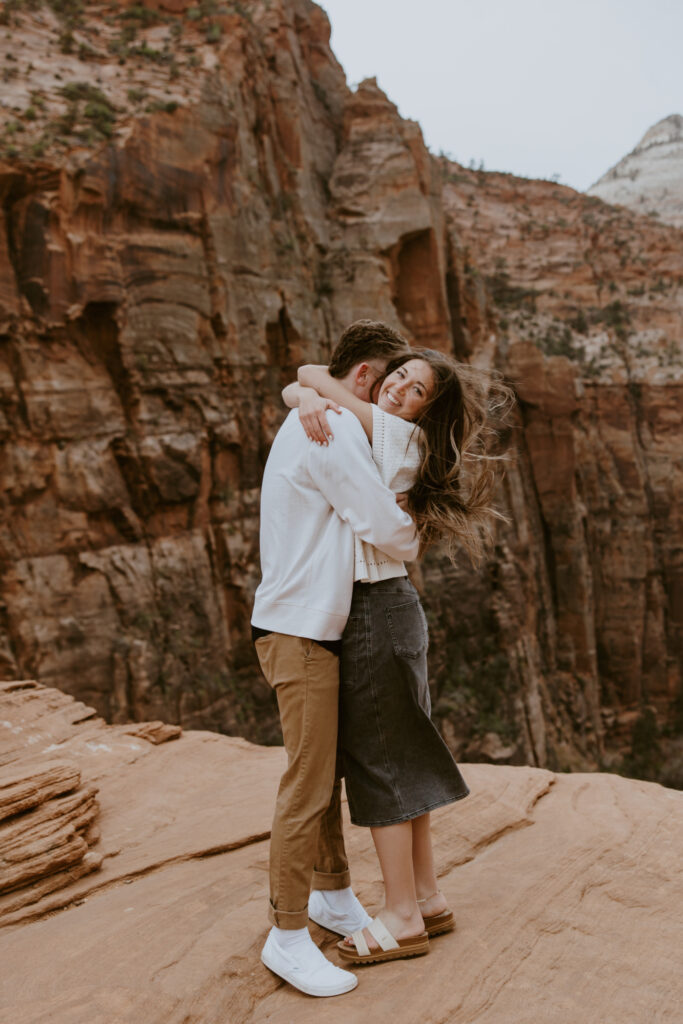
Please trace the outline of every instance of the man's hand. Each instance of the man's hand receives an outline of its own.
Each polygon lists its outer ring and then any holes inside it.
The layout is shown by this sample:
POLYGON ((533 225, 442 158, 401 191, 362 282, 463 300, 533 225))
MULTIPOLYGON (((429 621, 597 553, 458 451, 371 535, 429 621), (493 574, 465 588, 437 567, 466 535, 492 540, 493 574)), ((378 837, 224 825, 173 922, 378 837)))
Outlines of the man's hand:
POLYGON ((326 414, 327 410, 331 410, 339 414, 342 410, 336 402, 319 396, 313 389, 303 388, 299 404, 299 418, 307 437, 312 441, 324 446, 334 438, 326 414))

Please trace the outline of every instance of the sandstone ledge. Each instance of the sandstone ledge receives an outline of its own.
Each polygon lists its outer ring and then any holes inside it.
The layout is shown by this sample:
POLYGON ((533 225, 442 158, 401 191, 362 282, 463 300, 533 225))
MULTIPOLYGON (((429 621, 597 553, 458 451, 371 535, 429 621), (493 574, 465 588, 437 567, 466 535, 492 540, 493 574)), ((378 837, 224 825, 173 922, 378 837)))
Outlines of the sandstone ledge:
MULTIPOLYGON (((78 766, 84 783, 98 782, 103 868, 17 913, 0 932, 0 1018, 18 1024, 206 1024, 252 1022, 360 1021, 371 1013, 380 1022, 447 1022, 451 1024, 636 1024, 678 1021, 683 990, 677 957, 683 938, 679 909, 683 895, 679 861, 683 832, 683 795, 656 785, 596 774, 556 775, 536 768, 465 765, 472 796, 434 814, 436 854, 442 886, 458 916, 458 931, 434 941, 429 957, 359 971, 360 984, 352 994, 332 1000, 312 1000, 279 983, 258 961, 267 926, 265 915, 269 824, 284 752, 209 733, 186 733, 175 743, 155 745, 88 717, 72 701, 70 728, 64 695, 37 685, 30 693, 33 708, 62 702, 60 758, 78 766)), ((348 826, 348 842, 356 890, 371 909, 381 900, 381 885, 368 831, 348 826)), ((14 773, 21 771, 20 735, 34 765, 49 721, 38 714, 32 727, 12 734, 14 773)), ((333 937, 312 925, 313 935, 333 957, 333 937)), ((0 705, 0 720, 8 721, 7 701, 0 705)))

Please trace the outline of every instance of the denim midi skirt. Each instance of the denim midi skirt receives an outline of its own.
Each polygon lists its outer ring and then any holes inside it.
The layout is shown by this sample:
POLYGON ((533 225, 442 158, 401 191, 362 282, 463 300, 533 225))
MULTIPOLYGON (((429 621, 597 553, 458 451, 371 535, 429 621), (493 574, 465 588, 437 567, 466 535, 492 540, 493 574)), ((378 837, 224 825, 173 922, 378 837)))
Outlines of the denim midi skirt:
POLYGON ((449 750, 430 716, 431 707, 427 673, 428 627, 416 590, 406 577, 371 583, 355 583, 351 611, 342 640, 340 699, 339 742, 351 820, 356 825, 375 827, 403 822, 468 795, 469 790, 449 750))

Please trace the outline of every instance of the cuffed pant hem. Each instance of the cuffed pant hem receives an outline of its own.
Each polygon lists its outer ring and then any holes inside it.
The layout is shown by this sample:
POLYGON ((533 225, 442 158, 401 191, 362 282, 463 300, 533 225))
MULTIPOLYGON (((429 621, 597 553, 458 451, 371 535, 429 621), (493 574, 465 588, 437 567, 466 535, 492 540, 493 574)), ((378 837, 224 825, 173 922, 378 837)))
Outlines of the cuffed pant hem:
POLYGON ((293 912, 279 911, 270 904, 268 915, 270 923, 284 930, 293 930, 307 927, 308 923, 308 909, 293 912))
POLYGON ((327 873, 314 871, 312 882, 312 889, 330 891, 336 891, 348 888, 351 885, 350 872, 347 870, 337 873, 327 873))

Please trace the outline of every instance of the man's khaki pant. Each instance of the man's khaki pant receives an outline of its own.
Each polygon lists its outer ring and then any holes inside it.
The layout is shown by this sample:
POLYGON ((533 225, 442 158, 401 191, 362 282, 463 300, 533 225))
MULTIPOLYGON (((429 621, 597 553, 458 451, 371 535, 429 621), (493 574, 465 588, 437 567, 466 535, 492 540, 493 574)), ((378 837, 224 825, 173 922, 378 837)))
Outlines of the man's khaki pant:
POLYGON ((270 858, 270 921, 282 929, 300 929, 308 924, 308 901, 310 889, 336 890, 346 888, 350 883, 341 822, 341 783, 336 773, 339 682, 339 658, 312 640, 272 632, 255 643, 263 674, 276 691, 288 764, 279 786, 271 835, 270 858))

